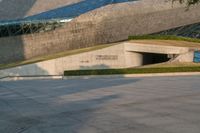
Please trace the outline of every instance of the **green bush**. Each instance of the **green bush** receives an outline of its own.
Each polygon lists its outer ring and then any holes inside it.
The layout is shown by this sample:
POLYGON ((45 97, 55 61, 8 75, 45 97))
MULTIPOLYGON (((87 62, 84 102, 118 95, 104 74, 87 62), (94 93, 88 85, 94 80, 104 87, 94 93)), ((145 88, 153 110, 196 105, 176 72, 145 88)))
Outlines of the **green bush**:
POLYGON ((195 42, 200 43, 200 39, 195 38, 183 37, 176 36, 170 35, 143 35, 141 36, 129 36, 129 38, 127 39, 132 40, 147 40, 145 39, 154 40, 173 40, 182 41, 195 42))
POLYGON ((122 74, 137 74, 154 73, 161 73, 178 72, 200 72, 200 67, 196 66, 192 66, 194 67, 170 67, 154 68, 136 68, 120 69, 108 69, 92 70, 79 70, 65 71, 64 74, 66 76, 73 76, 90 75, 105 75, 122 74))

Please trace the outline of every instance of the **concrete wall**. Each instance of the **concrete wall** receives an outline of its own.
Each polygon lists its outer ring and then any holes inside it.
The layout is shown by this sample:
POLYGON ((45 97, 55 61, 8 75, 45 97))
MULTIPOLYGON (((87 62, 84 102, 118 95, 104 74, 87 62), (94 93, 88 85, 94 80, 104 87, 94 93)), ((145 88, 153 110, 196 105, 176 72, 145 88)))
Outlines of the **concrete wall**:
POLYGON ((84 53, 76 55, 69 56, 55 59, 36 63, 28 65, 21 66, 4 70, 0 70, 0 77, 9 76, 30 75, 62 75, 65 69, 66 70, 77 70, 82 69, 80 70, 89 69, 100 69, 117 68, 121 68, 126 67, 125 55, 124 44, 120 44, 114 46, 102 49, 84 53))
POLYGON ((119 43, 119 44, 102 49, 97 50, 89 52, 64 57, 36 63, 17 67, 3 70, 0 70, 0 79, 1 77, 10 76, 15 76, 42 75, 62 75, 65 70, 77 70, 98 69, 119 68, 123 68, 134 67, 143 65, 144 61, 144 56, 146 56, 141 53, 143 52, 148 52, 142 50, 142 47, 147 48, 149 53, 154 53, 173 54, 180 54, 179 58, 175 59, 178 61, 185 62, 192 62, 191 56, 189 48, 176 47, 172 46, 157 46, 157 50, 156 48, 154 51, 155 45, 150 45, 142 44, 138 45, 137 43, 129 43, 125 42, 127 43, 119 43), (167 51, 170 49, 174 49, 174 51, 167 51), (166 51, 163 50, 166 49, 166 51))
POLYGON ((126 51, 139 52, 151 53, 164 54, 181 54, 188 53, 190 49, 186 47, 177 47, 173 46, 159 45, 146 44, 138 43, 133 43, 130 41, 131 42, 127 42, 123 43, 126 45, 126 51))
POLYGON ((189 51, 191 52, 184 53, 179 55, 173 60, 170 62, 193 62, 194 56, 194 51, 189 51))
POLYGON ((156 32, 193 23, 200 22, 200 5, 190 8, 190 10, 186 12, 185 7, 178 4, 175 4, 172 8, 171 2, 165 2, 165 0, 144 0, 134 4, 130 3, 126 3, 107 6, 103 8, 96 10, 86 14, 82 15, 73 21, 60 28, 50 32, 28 35, 13 37, 4 38, 0 38, 0 63, 7 63, 15 61, 30 59, 38 56, 47 55, 73 49, 83 48, 100 44, 104 44, 123 40, 127 39, 129 35, 134 35, 147 34, 156 32))

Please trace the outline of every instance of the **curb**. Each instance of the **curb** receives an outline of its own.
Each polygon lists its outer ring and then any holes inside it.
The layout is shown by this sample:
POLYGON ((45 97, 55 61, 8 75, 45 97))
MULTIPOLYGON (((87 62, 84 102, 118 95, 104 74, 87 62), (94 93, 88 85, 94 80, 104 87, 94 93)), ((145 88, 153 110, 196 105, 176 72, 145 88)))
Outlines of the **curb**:
POLYGON ((142 77, 140 78, 145 77, 158 77, 173 76, 200 76, 200 72, 180 72, 178 73, 159 73, 143 74, 133 74, 117 75, 98 75, 82 76, 64 76, 63 79, 86 79, 101 78, 138 78, 142 77))
POLYGON ((54 79, 67 79, 65 80, 70 79, 90 79, 107 78, 134 78, 151 77, 161 77, 172 76, 170 77, 175 76, 200 76, 200 72, 180 72, 178 73, 159 73, 143 74, 133 74, 117 75, 97 75, 81 76, 13 76, 15 77, 10 76, 0 79, 0 81, 10 81, 27 80, 31 80, 54 79))
POLYGON ((48 76, 10 76, 2 78, 0 78, 0 81, 12 81, 27 80, 38 80, 42 79, 40 80, 51 79, 63 79, 63 76, 50 76, 46 75, 48 76))

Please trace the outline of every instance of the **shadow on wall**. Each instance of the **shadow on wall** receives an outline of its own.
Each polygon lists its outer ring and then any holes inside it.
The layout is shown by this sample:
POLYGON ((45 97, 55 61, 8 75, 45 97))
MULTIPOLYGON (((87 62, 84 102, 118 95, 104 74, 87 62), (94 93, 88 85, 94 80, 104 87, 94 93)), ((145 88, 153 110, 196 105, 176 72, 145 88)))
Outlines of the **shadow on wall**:
MULTIPOLYGON (((26 14, 32 7, 36 1, 37 0, 0 0, 0 21, 12 20, 16 19, 23 18, 26 14)), ((0 47, 1 47, 0 52, 0 64, 5 64, 10 63, 14 61, 19 61, 25 59, 24 54, 24 45, 23 41, 20 36, 19 36, 9 39, 5 38, 1 38, 0 47)))
POLYGON ((0 50, 0 64, 6 64, 14 62, 23 60, 25 59, 24 50, 24 43, 21 37, 20 36, 16 36, 18 37, 10 38, 9 41, 7 37, 5 38, 0 38, 1 39, 0 44, 1 49, 0 50))

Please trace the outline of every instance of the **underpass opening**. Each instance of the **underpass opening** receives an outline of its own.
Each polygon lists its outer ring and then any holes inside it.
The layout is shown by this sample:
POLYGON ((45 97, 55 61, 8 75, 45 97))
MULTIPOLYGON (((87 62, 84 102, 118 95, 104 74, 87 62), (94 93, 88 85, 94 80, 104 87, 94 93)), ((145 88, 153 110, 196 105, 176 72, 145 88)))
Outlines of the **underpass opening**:
POLYGON ((175 55, 166 54, 154 53, 147 53, 143 52, 141 53, 142 55, 142 65, 147 65, 161 63, 166 62, 174 58, 175 55))

